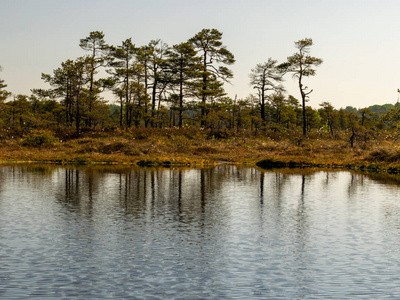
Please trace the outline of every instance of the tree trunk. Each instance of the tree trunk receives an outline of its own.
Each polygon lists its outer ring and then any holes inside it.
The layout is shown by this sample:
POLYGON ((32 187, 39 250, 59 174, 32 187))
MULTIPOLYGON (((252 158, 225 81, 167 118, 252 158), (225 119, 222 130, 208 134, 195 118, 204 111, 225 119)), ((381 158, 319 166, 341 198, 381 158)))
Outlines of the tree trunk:
POLYGON ((202 116, 201 122, 201 126, 204 127, 206 126, 206 122, 205 118, 206 114, 206 99, 207 81, 207 53, 205 50, 203 60, 203 76, 202 97, 202 98, 201 116, 202 116))
POLYGON ((299 80, 299 85, 301 93, 302 99, 302 105, 303 123, 303 136, 306 136, 307 134, 307 127, 306 110, 306 96, 303 90, 303 86, 301 82, 301 76, 299 80))
POLYGON ((76 114, 75 118, 76 126, 76 134, 79 135, 80 131, 80 113, 79 96, 79 92, 78 90, 76 97, 76 114))
POLYGON ((123 124, 123 98, 121 94, 120 99, 120 127, 122 130, 123 124))
POLYGON ((261 102, 260 104, 261 114, 261 118, 263 121, 265 126, 266 122, 265 109, 265 96, 264 85, 261 92, 261 100, 260 98, 261 102))

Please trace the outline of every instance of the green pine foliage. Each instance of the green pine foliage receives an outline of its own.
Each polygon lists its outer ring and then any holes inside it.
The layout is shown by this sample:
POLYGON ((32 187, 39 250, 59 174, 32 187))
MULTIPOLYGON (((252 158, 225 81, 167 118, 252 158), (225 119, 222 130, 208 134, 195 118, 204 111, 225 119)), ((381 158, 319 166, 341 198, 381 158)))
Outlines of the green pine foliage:
POLYGON ((245 98, 232 98, 226 95, 223 85, 235 76, 230 68, 235 62, 234 56, 223 43, 223 33, 215 29, 203 29, 188 40, 171 46, 159 39, 155 39, 144 45, 136 45, 132 38, 128 38, 116 46, 107 44, 104 33, 96 30, 78 42, 83 52, 81 57, 67 59, 49 74, 42 74, 42 78, 48 85, 48 89, 32 89, 32 95, 11 95, 4 80, 0 79, 0 139, 22 138, 24 145, 38 148, 78 137, 112 136, 135 130, 136 134, 133 139, 144 140, 157 130, 168 130, 175 127, 185 132, 189 129, 195 132, 210 132, 213 139, 224 139, 239 135, 264 136, 274 140, 285 139, 295 140, 300 136, 322 137, 342 141, 350 147, 368 144, 372 139, 384 138, 396 142, 400 135, 400 106, 396 104, 373 105, 365 108, 348 107, 337 109, 329 102, 322 102, 317 109, 306 105, 312 91, 304 84, 307 77, 316 75, 316 67, 322 64, 322 59, 309 55, 313 39, 305 39, 295 42, 296 52, 283 63, 271 58, 251 69, 249 82, 256 92, 245 98), (299 81, 300 99, 285 93, 284 78, 288 73, 299 81))

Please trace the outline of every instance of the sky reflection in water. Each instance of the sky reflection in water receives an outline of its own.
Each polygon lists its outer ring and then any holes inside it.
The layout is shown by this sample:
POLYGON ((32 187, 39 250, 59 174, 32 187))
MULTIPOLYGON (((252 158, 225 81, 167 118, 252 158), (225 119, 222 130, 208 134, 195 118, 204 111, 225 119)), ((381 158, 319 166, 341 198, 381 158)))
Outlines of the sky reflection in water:
POLYGON ((380 178, 346 172, 304 171, 300 173, 281 171, 275 172, 231 166, 222 166, 210 169, 195 169, 89 168, 82 169, 49 167, 16 166, 0 168, 0 298, 9 299, 124 299, 250 299, 294 299, 319 299, 400 298, 400 220, 399 185, 396 177, 380 178))

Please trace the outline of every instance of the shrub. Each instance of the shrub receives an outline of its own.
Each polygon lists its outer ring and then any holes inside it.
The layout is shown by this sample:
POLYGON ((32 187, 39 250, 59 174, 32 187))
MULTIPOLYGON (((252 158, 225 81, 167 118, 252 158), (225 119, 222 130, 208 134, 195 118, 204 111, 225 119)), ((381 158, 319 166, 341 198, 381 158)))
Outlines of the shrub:
POLYGON ((53 132, 46 130, 34 130, 29 133, 23 136, 24 140, 24 142, 23 140, 24 145, 28 146, 41 148, 43 146, 49 146, 58 143, 58 139, 54 136, 53 132))
POLYGON ((390 150, 382 148, 374 151, 370 153, 366 159, 367 161, 382 162, 391 162, 389 163, 395 162, 399 162, 400 160, 400 152, 398 151, 390 150))
POLYGON ((100 152, 100 149, 104 146, 104 142, 102 140, 93 138, 85 138, 77 140, 76 139, 76 144, 80 146, 75 146, 78 150, 77 149, 77 153, 85 153, 100 152))
POLYGON ((372 151, 367 158, 367 160, 376 161, 388 161, 392 155, 393 153, 386 149, 377 149, 379 150, 372 151))
POLYGON ((235 134, 233 131, 226 129, 212 129, 207 132, 208 136, 208 138, 223 139, 227 139, 232 137, 236 135, 235 134))
POLYGON ((148 139, 150 136, 155 134, 157 130, 158 129, 148 128, 139 128, 137 129, 132 131, 132 136, 134 139, 143 140, 148 139))
POLYGON ((115 141, 105 145, 101 148, 101 152, 105 154, 111 154, 117 152, 121 152, 126 153, 124 152, 129 152, 130 148, 132 147, 130 143, 126 141, 115 141))

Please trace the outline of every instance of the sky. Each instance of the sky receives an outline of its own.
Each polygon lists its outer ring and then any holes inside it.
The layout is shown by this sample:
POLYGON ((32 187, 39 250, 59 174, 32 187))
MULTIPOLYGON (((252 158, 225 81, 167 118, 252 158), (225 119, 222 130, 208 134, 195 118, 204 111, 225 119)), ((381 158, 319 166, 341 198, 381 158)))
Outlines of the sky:
MULTIPOLYGON (((320 103, 328 101, 336 108, 351 106, 361 108, 377 104, 396 103, 399 96, 397 90, 400 86, 400 38, 397 33, 400 28, 400 1, 394 0, 193 0, 0 0, 0 77, 8 85, 6 89, 14 94, 30 95, 31 88, 50 88, 41 79, 41 73, 51 74, 63 62, 86 54, 79 46, 79 40, 88 36, 91 31, 103 31, 107 44, 120 45, 123 40, 130 38, 136 46, 147 45, 150 40, 159 39, 171 46, 186 41, 204 28, 215 28, 223 33, 222 42, 234 55, 237 62, 230 67, 235 77, 224 87, 230 98, 242 99, 257 92, 249 85, 249 74, 256 65, 267 61, 269 57, 283 62, 296 51, 294 42, 309 37, 314 41, 310 54, 325 61, 317 69, 316 76, 307 78, 304 82, 311 90, 309 105, 318 109, 320 103)), ((288 94, 300 99, 297 83, 290 75, 285 75, 284 85, 288 94)), ((106 97, 111 102, 115 100, 111 94, 106 97)))

